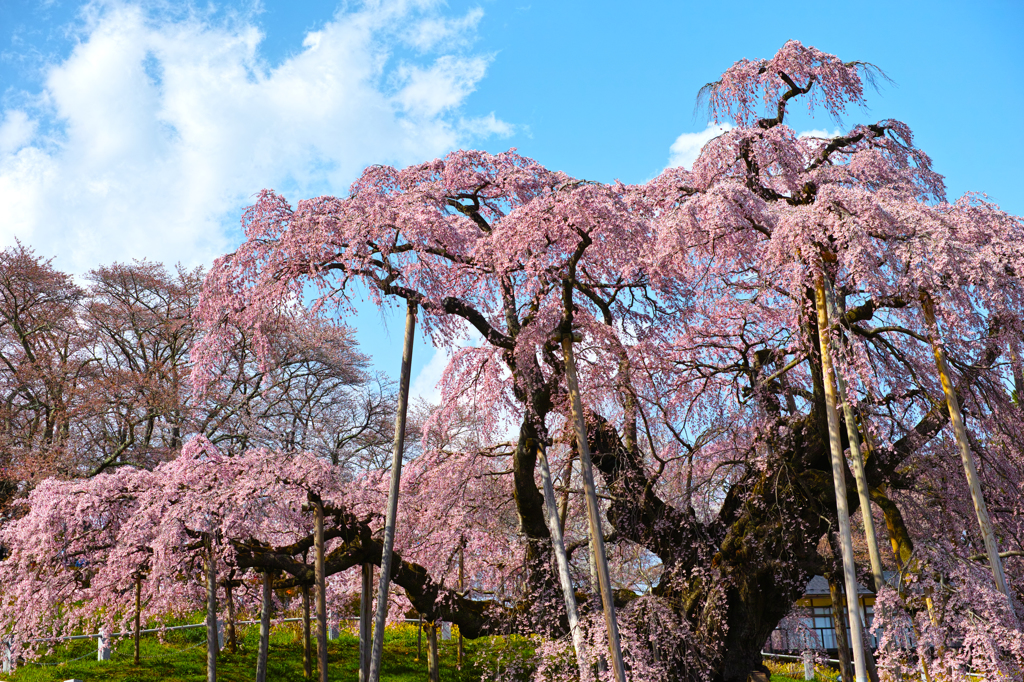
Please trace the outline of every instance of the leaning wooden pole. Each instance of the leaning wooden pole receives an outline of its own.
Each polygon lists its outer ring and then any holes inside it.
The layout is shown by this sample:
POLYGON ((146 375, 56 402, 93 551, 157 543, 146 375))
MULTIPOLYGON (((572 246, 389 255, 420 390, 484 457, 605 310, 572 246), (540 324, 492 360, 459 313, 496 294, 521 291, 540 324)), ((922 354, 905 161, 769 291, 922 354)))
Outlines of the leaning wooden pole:
POLYGON ((317 630, 316 634, 319 675, 320 682, 328 682, 327 627, 326 598, 325 551, 324 528, 324 512, 322 500, 318 496, 313 500, 314 520, 314 532, 315 564, 314 577, 316 585, 316 608, 317 630))
POLYGON ((301 585, 302 597, 302 618, 303 640, 303 677, 308 680, 312 678, 312 656, 310 606, 310 588, 308 584, 301 585))
POLYGON ((410 300, 407 304, 406 322, 393 448, 393 455, 385 530, 381 562, 381 572, 378 588, 377 604, 369 673, 369 682, 379 682, 390 583, 398 500, 406 426, 409 390, 411 375, 411 364, 416 321, 417 303, 410 300))
MULTIPOLYGON (((845 477, 845 462, 840 433, 836 391, 829 344, 830 333, 823 281, 820 277, 816 286, 816 302, 822 376, 825 392, 826 409, 832 464, 846 591, 856 601, 858 594, 845 477)), ((859 609, 847 599, 847 608, 854 659, 856 682, 868 682, 860 614, 859 609)))
POLYGON ((559 577, 567 613, 568 621, 578 665, 582 675, 586 667, 582 632, 579 626, 578 610, 574 588, 569 570, 569 566, 559 514, 556 503, 549 462, 544 447, 538 447, 537 452, 540 463, 547 523, 549 529, 559 577))
POLYGON ((206 539, 207 547, 206 566, 207 598, 207 613, 206 617, 207 633, 207 682, 216 682, 216 660, 219 649, 217 619, 217 602, 216 597, 217 589, 216 576, 217 578, 215 546, 213 535, 209 534, 206 539))
POLYGON ((232 570, 225 582, 225 602, 227 613, 227 620, 225 630, 225 634, 229 651, 233 654, 237 653, 237 636, 235 624, 236 618, 233 596, 233 584, 234 570, 232 570))
POLYGON ((272 574, 268 571, 264 571, 262 578, 262 594, 260 620, 260 627, 257 663, 256 682, 266 682, 272 605, 272 574))
POLYGON ((587 434, 572 344, 574 340, 571 333, 564 333, 561 338, 565 365, 567 383, 571 401, 576 437, 581 464, 588 514, 589 528, 594 554, 608 636, 611 661, 616 682, 625 682, 625 672, 621 649, 602 528, 587 434))
POLYGON ((133 635, 134 643, 134 650, 133 661, 134 665, 139 665, 140 661, 140 647, 141 625, 141 588, 142 578, 138 573, 135 577, 135 600, 134 623, 134 631, 133 635))
MULTIPOLYGON (((465 592, 464 552, 465 542, 463 537, 459 549, 458 567, 459 585, 459 589, 460 595, 464 598, 465 592)), ((459 627, 457 654, 457 666, 461 671, 464 661, 464 640, 461 627, 459 627)))
POLYGON ((360 618, 359 623, 359 641, 360 661, 359 682, 367 682, 369 674, 369 666, 372 643, 372 580, 373 564, 363 564, 361 572, 360 618))
POLYGON ((1007 604, 1012 617, 1014 613, 1013 599, 1008 588, 996 538, 983 494, 975 460, 970 448, 957 395, 953 384, 943 348, 939 339, 934 309, 934 302, 929 293, 921 289, 921 300, 938 373, 948 406, 951 423, 962 461, 983 539, 988 559, 997 589, 1007 597, 1007 604))
MULTIPOLYGON (((874 585, 874 591, 877 593, 885 583, 875 527, 870 507, 870 492, 865 471, 860 439, 852 403, 853 396, 848 387, 842 372, 836 371, 835 376, 842 403, 845 423, 850 447, 852 467, 857 487, 874 585)), ((829 318, 837 322, 841 319, 830 282, 825 282, 825 291, 829 318)))

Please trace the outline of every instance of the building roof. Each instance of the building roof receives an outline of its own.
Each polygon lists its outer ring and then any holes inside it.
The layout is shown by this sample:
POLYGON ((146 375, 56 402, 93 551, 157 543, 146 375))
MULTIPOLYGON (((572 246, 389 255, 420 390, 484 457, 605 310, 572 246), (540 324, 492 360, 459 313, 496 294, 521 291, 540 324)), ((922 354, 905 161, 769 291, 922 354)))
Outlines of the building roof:
MULTIPOLYGON (((822 575, 814 575, 805 587, 804 594, 807 596, 826 596, 830 595, 828 582, 822 575)), ((858 582, 858 594, 865 595, 873 595, 873 591, 869 589, 862 584, 858 582)), ((884 576, 887 580, 889 576, 888 572, 884 576)))

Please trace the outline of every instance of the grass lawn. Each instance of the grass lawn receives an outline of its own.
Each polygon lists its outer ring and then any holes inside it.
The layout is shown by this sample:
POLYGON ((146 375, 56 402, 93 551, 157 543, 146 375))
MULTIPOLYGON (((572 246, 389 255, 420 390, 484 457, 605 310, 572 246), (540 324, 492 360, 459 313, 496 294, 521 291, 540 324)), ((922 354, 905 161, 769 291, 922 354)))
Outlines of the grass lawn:
MULTIPOLYGON (((206 682, 206 632, 203 627, 188 630, 169 632, 162 644, 155 635, 144 635, 141 641, 141 660, 138 666, 132 665, 133 647, 130 638, 116 642, 109 662, 96 661, 96 640, 76 641, 55 649, 51 654, 37 661, 25 663, 12 675, 0 674, 0 680, 14 682, 62 682, 66 680, 125 682, 206 682)), ((442 682, 477 682, 486 668, 491 671, 498 667, 514 666, 532 654, 533 644, 525 638, 492 637, 465 641, 466 663, 460 671, 456 666, 456 639, 438 642, 442 682)), ((427 679, 426 639, 423 640, 423 654, 417 661, 417 630, 410 624, 387 629, 381 679, 387 682, 422 682, 427 679)), ((272 629, 267 678, 271 682, 304 681, 300 623, 287 623, 272 629)), ((258 625, 239 626, 239 650, 234 655, 224 650, 218 658, 218 679, 227 682, 250 682, 255 675, 258 640, 258 625)), ((339 638, 328 643, 329 679, 333 682, 356 682, 358 678, 358 636, 343 630, 339 638)), ((773 672, 772 682, 803 682, 802 671, 795 675, 796 664, 781 665, 773 661, 766 661, 773 672)), ((833 682, 835 672, 821 667, 816 678, 822 682, 833 682)))
MULTIPOLYGON (((77 641, 58 648, 48 657, 21 665, 14 675, 0 674, 0 680, 19 682, 48 682, 74 679, 119 682, 182 682, 205 681, 206 633, 204 627, 168 633, 162 645, 154 635, 144 635, 141 642, 141 660, 138 666, 133 665, 133 647, 130 638, 116 643, 109 662, 96 661, 96 640, 77 641)), ((456 639, 438 642, 443 682, 479 681, 482 671, 475 664, 492 664, 501 659, 519 660, 533 648, 526 639, 484 638, 465 642, 467 664, 459 671, 456 666, 456 639)), ((427 679, 426 638, 423 639, 423 655, 417 660, 417 636, 415 627, 407 625, 388 629, 385 641, 381 680, 419 682, 427 679)), ((304 681, 300 628, 298 623, 288 623, 272 629, 267 678, 272 682, 304 681)), ((227 682, 250 682, 255 676, 259 626, 239 626, 239 651, 233 655, 225 649, 218 658, 218 679, 227 682)), ((329 678, 332 682, 356 682, 358 678, 358 637, 343 631, 339 639, 328 642, 329 678)))

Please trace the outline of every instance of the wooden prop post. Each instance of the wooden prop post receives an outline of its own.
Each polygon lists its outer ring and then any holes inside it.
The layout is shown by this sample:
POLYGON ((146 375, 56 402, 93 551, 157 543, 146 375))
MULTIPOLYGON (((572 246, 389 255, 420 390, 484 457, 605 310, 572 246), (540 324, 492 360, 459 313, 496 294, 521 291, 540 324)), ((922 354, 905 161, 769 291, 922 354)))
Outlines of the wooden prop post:
MULTIPOLYGON (((853 397, 849 390, 842 372, 836 371, 835 376, 839 394, 841 398, 849 443, 854 476, 856 481, 872 573, 876 594, 884 584, 884 575, 878 547, 877 537, 870 506, 870 490, 868 486, 857 425, 851 401, 853 397)), ((829 318, 837 323, 841 319, 830 282, 825 282, 825 293, 829 318)))
MULTIPOLYGON (((846 590, 847 594, 858 595, 845 478, 845 460, 840 436, 835 383, 829 344, 830 329, 823 279, 819 279, 816 286, 816 303, 821 361, 832 464, 846 590)), ((847 608, 854 659, 856 682, 868 682, 859 608, 852 607, 848 600, 847 608)))
POLYGON ((380 575, 369 674, 369 682, 379 682, 391 571, 402 463, 411 372, 411 366, 416 320, 417 303, 410 300, 407 304, 406 321, 393 449, 393 456, 380 575))
POLYGON ((217 588, 216 557, 214 549, 215 545, 213 535, 209 534, 206 540, 207 544, 206 569, 207 595, 207 614, 206 618, 207 634, 207 682, 216 682, 216 662, 219 649, 217 619, 217 602, 216 598, 217 588))
POLYGON ((141 618, 141 585, 142 579, 140 575, 135 575, 135 601, 134 624, 134 631, 133 635, 134 643, 134 650, 133 661, 134 665, 139 665, 140 661, 141 618))
POLYGON ((360 665, 359 676, 359 682, 367 682, 369 675, 369 666, 372 643, 372 586, 373 564, 363 564, 361 576, 361 592, 359 634, 360 665))
POLYGON ((319 676, 320 682, 328 682, 327 629, 325 570, 324 521, 324 511, 322 501, 317 496, 313 501, 314 518, 315 574, 316 591, 317 645, 319 676))
POLYGON ((271 621, 272 599, 272 574, 268 571, 263 573, 262 582, 262 595, 259 644, 258 649, 256 682, 266 682, 267 667, 271 621))
MULTIPOLYGON (((459 562, 458 566, 459 576, 459 589, 460 595, 465 596, 464 554, 464 538, 459 548, 459 562)), ((464 658, 464 643, 461 626, 459 630, 457 650, 457 667, 461 670, 464 658)))
POLYGON ((417 663, 422 657, 422 638, 423 628, 424 622, 422 612, 418 616, 417 646, 417 651, 416 659, 417 663))
POLYGON ((948 406, 951 423, 965 472, 984 543, 987 556, 997 589, 1007 597, 1008 608, 1014 616, 1013 599, 1007 585, 997 541, 983 494, 975 460, 970 448, 957 394, 953 385, 945 355, 939 339, 933 300, 928 292, 921 290, 921 300, 938 373, 948 406))
POLYGON ((581 673, 586 669, 582 632, 579 627, 578 609, 571 577, 559 513, 556 504, 549 462, 544 447, 538 447, 537 452, 540 463, 546 513, 546 517, 556 560, 557 568, 567 613, 568 621, 578 665, 581 673))
POLYGON ((563 333, 561 339, 566 371, 566 378, 571 400, 577 444, 580 457, 588 514, 589 528, 601 594, 614 676, 616 682, 625 682, 625 673, 611 587, 598 503, 585 421, 584 417, 572 344, 574 340, 571 333, 563 333))
POLYGON ((310 586, 304 583, 301 588, 302 594, 302 615, 303 637, 303 669, 304 679, 312 679, 312 655, 310 605, 310 586))
POLYGON ((438 646, 437 636, 438 630, 438 626, 436 622, 429 622, 426 626, 427 631, 428 649, 428 678, 429 682, 440 682, 438 646))
POLYGON ((833 633, 836 641, 837 657, 839 663, 840 681, 845 682, 852 682, 854 675, 853 667, 850 657, 851 650, 847 638, 848 624, 843 612, 842 599, 843 590, 841 580, 836 580, 834 575, 830 575, 828 579, 833 620, 833 633))
POLYGON ((232 571, 229 575, 228 579, 225 583, 225 600, 227 615, 226 633, 228 649, 233 654, 237 652, 236 617, 235 608, 233 598, 233 584, 234 572, 232 571))

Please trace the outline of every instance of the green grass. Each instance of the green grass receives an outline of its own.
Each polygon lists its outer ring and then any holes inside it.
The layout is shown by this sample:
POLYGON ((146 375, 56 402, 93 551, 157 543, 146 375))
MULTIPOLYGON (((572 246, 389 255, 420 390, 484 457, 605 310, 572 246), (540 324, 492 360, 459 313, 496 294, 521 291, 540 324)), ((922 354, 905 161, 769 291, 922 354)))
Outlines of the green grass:
MULTIPOLYGON (((201 628, 168 633, 163 644, 153 635, 143 635, 140 650, 141 658, 139 666, 133 665, 133 646, 130 638, 116 643, 109 662, 96 662, 96 640, 76 641, 57 648, 49 655, 37 661, 22 664, 13 675, 0 674, 0 680, 19 682, 52 682, 73 679, 119 682, 197 682, 206 680, 206 630, 201 628)), ((515 661, 533 653, 530 641, 519 638, 494 638, 465 641, 466 663, 462 670, 456 669, 456 639, 438 642, 442 682, 466 682, 479 680, 482 672, 481 666, 492 666, 504 659, 515 661)), ((423 655, 417 660, 417 634, 413 625, 387 629, 380 679, 398 682, 421 682, 427 678, 426 638, 423 639, 423 655)), ((272 632, 268 661, 268 680, 275 682, 304 681, 301 636, 298 622, 276 627, 272 632)), ((250 682, 255 676, 258 640, 258 626, 239 626, 239 650, 234 655, 225 650, 219 655, 217 665, 218 679, 227 682, 250 682)), ((358 638, 344 630, 339 638, 328 643, 328 671, 331 682, 358 681, 358 638)))

